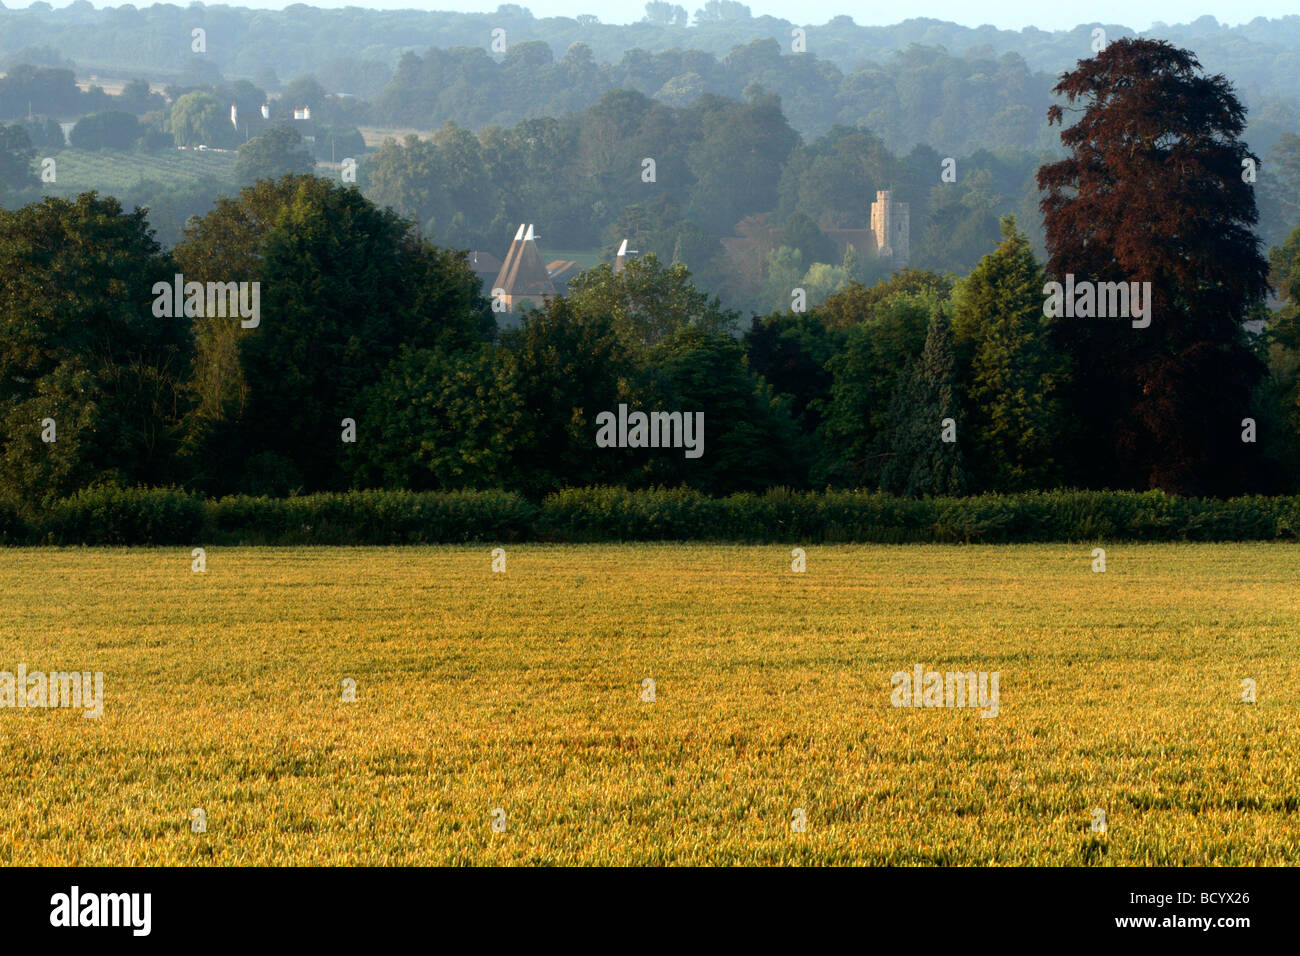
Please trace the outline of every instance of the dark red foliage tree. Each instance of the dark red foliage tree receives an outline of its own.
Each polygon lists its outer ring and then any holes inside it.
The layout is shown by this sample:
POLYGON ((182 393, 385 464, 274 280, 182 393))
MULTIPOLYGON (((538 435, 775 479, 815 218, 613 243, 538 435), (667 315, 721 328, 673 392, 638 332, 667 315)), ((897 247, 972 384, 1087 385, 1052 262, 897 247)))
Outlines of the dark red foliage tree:
POLYGON ((1053 91, 1065 101, 1049 109, 1049 122, 1063 124, 1061 138, 1069 157, 1038 170, 1049 255, 1047 271, 1054 280, 1151 283, 1151 324, 1143 329, 1116 318, 1063 318, 1056 323, 1057 345, 1069 350, 1075 367, 1070 405, 1075 433, 1076 475, 1085 485, 1163 489, 1186 494, 1226 494, 1252 485, 1254 445, 1243 444, 1241 420, 1252 416, 1251 395, 1264 373, 1241 325, 1250 307, 1267 293, 1268 266, 1252 228, 1258 219, 1253 186, 1242 171, 1257 159, 1240 139, 1246 114, 1223 75, 1205 76, 1195 55, 1162 41, 1124 38, 1064 75, 1053 91), (1073 125, 1064 125, 1067 112, 1079 115, 1073 125))

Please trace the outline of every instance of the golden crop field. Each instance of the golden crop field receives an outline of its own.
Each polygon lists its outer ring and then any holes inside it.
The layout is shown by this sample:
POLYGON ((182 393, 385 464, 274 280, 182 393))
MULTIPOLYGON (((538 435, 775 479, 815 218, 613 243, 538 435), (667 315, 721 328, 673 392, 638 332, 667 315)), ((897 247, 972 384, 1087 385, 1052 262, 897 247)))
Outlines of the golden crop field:
POLYGON ((206 573, 192 573, 189 549, 0 549, 0 671, 103 671, 104 715, 90 720, 74 709, 0 709, 4 781, 0 810, 2 864, 1287 864, 1300 858, 1300 548, 1286 545, 1108 545, 1104 574, 1091 571, 1090 546, 808 546, 806 572, 792 572, 790 548, 693 545, 507 546, 505 573, 492 572, 490 547, 208 549, 206 573), (926 669, 999 673, 998 716, 965 707, 893 707, 891 674, 926 669), (1257 701, 1243 702, 1243 679, 1255 680, 1257 701), (344 702, 344 679, 356 680, 355 702, 344 702), (193 832, 193 810, 202 809, 205 832, 193 832))

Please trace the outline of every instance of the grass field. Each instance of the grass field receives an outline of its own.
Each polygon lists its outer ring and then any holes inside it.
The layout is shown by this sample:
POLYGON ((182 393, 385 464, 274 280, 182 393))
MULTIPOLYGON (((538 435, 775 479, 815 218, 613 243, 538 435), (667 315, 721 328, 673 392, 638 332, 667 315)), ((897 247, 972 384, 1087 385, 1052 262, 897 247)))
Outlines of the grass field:
POLYGON ((372 149, 378 149, 386 139, 392 138, 399 143, 403 142, 408 135, 414 135, 420 139, 427 140, 432 139, 435 131, 418 129, 413 127, 392 127, 363 125, 358 127, 366 146, 372 149))
POLYGON ((1283 864, 1300 858, 1300 548, 1284 545, 1111 545, 1105 574, 1091 572, 1088 546, 809 547, 806 573, 792 573, 789 548, 666 545, 508 547, 506 573, 491 572, 489 548, 209 549, 206 574, 192 573, 189 549, 0 549, 0 670, 103 670, 106 702, 99 720, 72 710, 0 709, 6 795, 0 803, 0 863, 19 864, 815 863, 820 864, 1283 864), (891 707, 891 674, 919 665, 1000 673, 999 716, 984 719, 976 709, 891 707), (1242 702, 1242 679, 1257 681, 1258 702, 1242 702), (207 832, 191 832, 191 808, 205 811, 207 832), (356 680, 356 702, 342 702, 342 679, 356 680), (1096 808, 1106 811, 1107 833, 1089 828, 1096 808), (641 700, 643 679, 655 681, 655 701, 641 700), (806 833, 791 828, 794 810, 805 811, 806 833))
POLYGON ((110 151, 90 151, 67 149, 55 154, 57 182, 43 187, 47 194, 71 197, 88 190, 96 190, 103 194, 116 195, 134 188, 144 181, 160 184, 169 189, 192 185, 206 179, 216 180, 225 185, 232 185, 236 156, 234 152, 171 150, 156 154, 110 151))

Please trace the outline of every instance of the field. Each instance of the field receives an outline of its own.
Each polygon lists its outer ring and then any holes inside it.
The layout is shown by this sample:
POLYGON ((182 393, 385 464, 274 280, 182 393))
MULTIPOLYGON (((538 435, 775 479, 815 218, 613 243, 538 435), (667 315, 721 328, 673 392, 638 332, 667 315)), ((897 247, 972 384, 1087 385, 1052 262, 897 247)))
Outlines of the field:
POLYGON ((103 194, 118 195, 139 186, 144 181, 160 184, 168 189, 194 185, 206 179, 213 179, 232 189, 236 152, 170 150, 157 154, 109 151, 88 151, 67 149, 55 154, 57 182, 44 187, 48 194, 70 197, 87 190, 96 190, 103 194))
POLYGON ((1105 573, 1092 572, 1089 546, 811 546, 805 573, 793 573, 789 548, 710 546, 507 546, 505 573, 493 573, 489 546, 393 549, 209 549, 206 573, 192 573, 189 549, 0 549, 0 669, 103 671, 104 716, 89 720, 73 709, 0 709, 6 796, 0 804, 0 863, 9 864, 1168 864, 1284 864, 1300 857, 1300 549, 1293 545, 1112 545, 1105 573), (1000 674, 998 716, 960 707, 892 707, 890 675, 916 666, 1000 674), (1258 702, 1243 703, 1243 679, 1256 681, 1258 702), (343 702, 343 679, 356 680, 356 702, 343 702), (204 810, 206 832, 191 832, 193 809, 204 810), (1106 833, 1092 831, 1097 809, 1105 811, 1106 833), (644 679, 654 680, 654 701, 642 700, 644 679))
POLYGON ((371 149, 378 149, 386 139, 392 138, 399 143, 403 142, 408 135, 414 135, 421 139, 427 140, 432 139, 435 131, 418 129, 411 127, 386 127, 363 125, 358 127, 366 146, 371 149))

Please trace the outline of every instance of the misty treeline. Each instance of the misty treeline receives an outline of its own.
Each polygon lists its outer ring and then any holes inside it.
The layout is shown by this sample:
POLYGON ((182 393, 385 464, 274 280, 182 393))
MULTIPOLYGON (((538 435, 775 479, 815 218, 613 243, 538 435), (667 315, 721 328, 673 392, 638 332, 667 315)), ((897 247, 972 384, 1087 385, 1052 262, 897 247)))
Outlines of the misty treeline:
MULTIPOLYGON (((866 229, 877 189, 889 189, 911 208, 911 263, 921 267, 965 273, 998 238, 998 217, 1014 211, 1025 223, 1036 224, 1035 154, 1009 151, 953 155, 956 182, 939 182, 945 155, 924 144, 896 154, 872 131, 838 126, 808 143, 793 129, 780 98, 752 88, 742 101, 706 94, 687 107, 669 107, 634 91, 612 90, 585 111, 474 131, 448 124, 427 139, 391 140, 367 156, 357 134, 321 124, 314 147, 359 158, 358 180, 367 197, 412 219, 429 239, 445 247, 485 250, 501 257, 519 222, 536 222, 546 251, 599 250, 606 259, 624 238, 634 249, 681 261, 730 307, 761 314, 789 303, 790 287, 802 285, 816 302, 851 280, 872 283, 889 272, 865 247, 848 264, 820 228, 866 229), (333 144, 325 131, 339 130, 333 144)), ((256 113, 261 92, 244 82, 213 93, 181 92, 162 123, 167 135, 216 146, 234 146, 226 98, 245 115, 256 113)), ((38 119, 0 127, 0 200, 10 207, 40 196, 37 162, 60 147, 62 132, 38 119)), ((144 184, 117 195, 124 204, 148 204, 161 242, 174 245, 188 216, 207 212, 220 187, 200 182, 169 190, 144 184)), ((85 116, 72 130, 73 144, 107 142, 126 150, 151 127, 119 109, 85 116)), ((303 148, 269 149, 260 179, 300 171, 312 165, 303 148)), ((241 161, 283 131, 274 127, 240 148, 241 161)), ((312 84, 298 84, 303 99, 311 99, 312 84)), ((1262 172, 1269 189, 1274 180, 1268 163, 1262 172)))
MULTIPOLYGON (((78 3, 45 16, 30 10, 0 12, 0 104, 0 120, 36 115, 68 120, 104 109, 141 113, 159 106, 137 88, 115 98, 91 82, 85 93, 71 84, 74 70, 164 86, 168 103, 191 91, 215 92, 224 103, 239 101, 245 116, 269 96, 282 96, 335 125, 399 125, 431 130, 449 122, 475 130, 585 110, 612 89, 633 90, 668 106, 688 106, 704 93, 739 99, 755 85, 781 98, 793 129, 811 139, 837 125, 870 127, 895 152, 926 142, 952 156, 984 149, 1037 150, 1054 145, 1039 121, 1056 75, 1092 53, 1103 28, 1107 42, 1132 33, 1122 27, 1080 28, 1067 32, 973 30, 934 20, 915 20, 884 28, 861 28, 845 16, 792 37, 793 26, 768 18, 732 20, 720 31, 712 22, 680 31, 677 43, 659 42, 650 23, 624 27, 589 24, 566 33, 535 28, 541 22, 503 7, 501 16, 299 8, 258 12, 256 28, 239 35, 247 11, 227 9, 222 17, 202 6, 88 11, 101 26, 90 43, 78 3), (387 39, 365 48, 356 39, 385 21, 407 17, 463 17, 475 27, 463 31, 413 30, 394 46, 387 39), (149 37, 119 60, 110 55, 120 35, 149 37), (599 41, 609 31, 629 31, 628 42, 604 48, 599 41), (371 51, 386 45, 384 58, 357 60, 357 50, 371 51), (204 29, 203 53, 192 52, 191 32, 204 29), (51 20, 71 20, 67 30, 51 29, 51 20)), ((1252 112, 1250 140, 1266 153, 1284 131, 1300 129, 1296 49, 1300 42, 1300 16, 1221 29, 1206 17, 1189 27, 1167 27, 1153 32, 1195 49, 1207 68, 1230 76, 1252 112)))
MULTIPOLYGON (((800 142, 776 98, 752 90, 745 102, 704 95, 692 107, 670 108, 632 91, 614 91, 583 112, 474 133, 449 124, 429 139, 387 143, 360 163, 359 180, 366 197, 409 218, 437 245, 502 254, 520 221, 538 223, 543 251, 597 249, 608 260, 624 238, 632 249, 688 265, 699 284, 745 315, 789 307, 792 288, 801 288, 814 305, 854 281, 869 285, 888 276, 888 266, 864 248, 842 256, 822 228, 866 228, 876 190, 887 189, 910 206, 912 266, 964 275, 999 239, 999 219, 1016 213, 1040 255, 1044 250, 1035 173, 1041 160, 1030 153, 986 152, 952 157, 955 182, 940 181, 946 157, 927 145, 896 155, 869 130, 838 127, 812 142, 800 142), (648 158, 655 163, 653 178, 642 175, 648 158)), ((1259 231, 1269 244, 1280 243, 1300 221, 1300 138, 1287 134, 1259 167, 1259 231)), ((117 196, 126 205, 149 205, 152 223, 165 246, 178 241, 187 217, 208 211, 216 190, 209 181, 171 191, 140 186, 117 196)), ((296 142, 298 134, 276 127, 242 147, 236 176, 246 182, 312 168, 302 145, 272 143, 281 132, 296 142)), ((11 183, 13 203, 36 196, 41 188, 32 164, 40 151, 23 141, 24 129, 0 127, 0 180, 11 183)), ((174 112, 188 112, 197 94, 181 96, 174 112)), ((97 115, 74 128, 74 141, 97 115)), ((224 119, 209 140, 230 129, 224 119)))
MULTIPOLYGON (((704 94, 687 107, 671 107, 632 90, 613 90, 584 111, 473 131, 449 124, 424 140, 391 141, 367 156, 357 131, 328 125, 329 107, 318 107, 315 152, 359 156, 359 181, 367 197, 412 219, 430 240, 444 247, 484 250, 501 257, 519 222, 537 222, 545 251, 599 250, 606 260, 625 238, 633 248, 688 265, 699 284, 745 315, 789 307, 791 288, 802 288, 814 304, 853 281, 871 285, 889 272, 866 248, 843 256, 821 228, 866 228, 876 190, 887 189, 910 206, 912 266, 964 275, 999 238, 999 219, 1016 213, 1037 252, 1044 253, 1035 172, 1045 155, 1007 149, 950 154, 924 144, 896 153, 871 129, 836 126, 817 139, 801 140, 781 99, 754 87, 740 100, 704 94), (948 159, 954 181, 940 181, 948 159)), ((225 102, 235 103, 241 115, 257 115, 264 92, 246 80, 209 92, 171 90, 176 98, 160 119, 162 132, 119 109, 89 115, 72 128, 73 145, 155 148, 158 135, 179 136, 189 144, 236 145, 225 102)), ((1278 244, 1300 221, 1300 137, 1287 133, 1261 159, 1256 187, 1261 218, 1256 228, 1269 245, 1278 244)), ((58 124, 38 119, 0 128, 0 201, 11 207, 41 194, 35 162, 62 141, 58 124)), ((145 183, 114 193, 126 205, 147 205, 160 241, 168 247, 178 242, 187 218, 207 212, 218 192, 231 192, 230 186, 202 180, 170 189, 145 183)), ((238 185, 312 168, 312 159, 295 134, 276 126, 241 147, 238 185)), ((319 84, 297 80, 286 95, 290 102, 329 103, 319 84)), ((148 106, 147 88, 123 91, 148 106)), ((75 90, 70 72, 62 82, 75 90)))
MULTIPOLYGON (((792 67, 780 77, 730 77, 734 89, 707 88, 711 92, 738 95, 750 81, 760 81, 793 105, 800 100, 794 85, 834 71, 852 86, 864 81, 879 92, 877 71, 890 72, 889 59, 914 44, 940 48, 984 64, 1010 54, 1027 66, 1044 92, 1053 77, 1091 53, 1092 29, 1101 25, 1111 41, 1133 36, 1133 30, 1118 24, 1082 24, 1070 30, 971 28, 930 18, 911 18, 889 26, 860 26, 845 14, 821 24, 798 23, 770 16, 754 16, 747 5, 729 0, 682 4, 651 0, 640 23, 603 25, 595 9, 565 17, 534 17, 525 6, 504 3, 491 13, 410 10, 320 9, 298 3, 280 11, 194 4, 119 5, 98 10, 83 0, 55 9, 38 0, 24 9, 0 10, 0 70, 22 62, 67 65, 70 60, 91 73, 133 76, 143 71, 155 82, 216 82, 219 77, 315 76, 327 89, 370 100, 379 96, 403 56, 414 49, 490 48, 494 30, 503 30, 506 50, 534 42, 545 43, 559 62, 576 42, 585 46, 593 60, 611 69, 612 85, 584 91, 592 98, 572 108, 590 105, 608 88, 634 88, 651 96, 667 82, 719 82, 716 65, 756 41, 774 40, 786 54, 793 52, 793 28, 804 29, 807 60, 825 63, 792 67), (664 66, 647 67, 646 58, 684 49, 708 55, 666 75, 664 66), (195 53, 190 37, 195 27, 206 30, 206 52, 195 53)), ((1232 28, 1204 15, 1188 24, 1158 24, 1146 33, 1197 50, 1208 71, 1230 75, 1258 113, 1268 100, 1294 101, 1300 73, 1294 50, 1300 43, 1300 17, 1257 18, 1232 28)), ((985 64, 972 72, 968 87, 977 99, 1005 80, 985 64)), ((485 102, 482 71, 464 84, 459 108, 480 109, 485 102)), ((557 110, 534 98, 555 96, 553 86, 521 90, 536 115, 553 115, 557 110)), ((469 116, 446 113, 420 122, 477 125, 469 116)), ((807 117, 794 120, 801 132, 821 132, 805 125, 825 107, 810 103, 807 117)), ((886 137, 892 148, 904 150, 930 136, 896 143, 886 137)), ((496 106, 497 111, 518 108, 519 99, 496 106)), ((959 90, 950 87, 938 91, 946 101, 959 90)), ((523 116, 483 121, 511 124, 523 116)))
POLYGON ((1039 167, 1047 256, 1041 259, 1012 218, 965 278, 912 269, 871 285, 852 283, 814 308, 743 321, 695 284, 687 267, 649 254, 615 274, 608 264, 588 271, 513 331, 497 333, 494 315, 463 255, 432 245, 407 220, 351 189, 309 175, 260 182, 198 220, 170 252, 152 240, 146 214, 93 195, 43 201, 0 215, 0 494, 36 503, 100 481, 272 494, 353 488, 506 488, 535 496, 573 485, 687 485, 714 494, 771 487, 868 487, 916 496, 1063 487, 1130 488, 1213 495, 1300 490, 1300 230, 1264 258, 1255 235, 1256 191, 1243 170, 1257 159, 1242 142, 1245 112, 1222 77, 1205 77, 1190 54, 1161 43, 1120 43, 1081 64, 1055 88, 1066 108, 1048 116, 1061 130, 1064 157, 1039 167), (679 448, 601 448, 596 443, 597 416, 619 408, 704 413, 704 454, 692 459, 679 448), (1072 282, 1149 283, 1147 323, 1047 316, 1045 288, 1069 275, 1072 282), (158 315, 156 285, 169 289, 178 273, 187 282, 260 282, 261 317, 255 328, 213 313, 158 315), (1271 282, 1281 299, 1273 312, 1265 304, 1271 282))
MULTIPOLYGON (((789 289, 800 286, 815 303, 855 281, 871 284, 888 274, 863 248, 847 259, 818 230, 865 227, 876 189, 889 188, 911 208, 912 266, 964 275, 997 239, 1000 217, 1015 213, 1042 255, 1034 169, 1060 149, 1042 117, 1053 98, 1049 68, 1072 65, 1097 42, 1086 27, 1067 32, 971 30, 935 21, 911 21, 888 28, 857 28, 846 16, 808 30, 808 53, 792 54, 788 26, 726 1, 687 11, 685 28, 675 6, 651 3, 643 24, 605 27, 589 18, 537 20, 517 6, 482 15, 292 8, 251 18, 245 10, 157 7, 96 12, 87 6, 0 12, 11 31, 0 35, 9 75, 0 78, 0 114, 23 127, 0 130, 0 205, 12 207, 45 194, 72 196, 76 190, 38 182, 31 163, 63 147, 58 119, 80 119, 71 134, 74 148, 159 152, 173 145, 239 148, 245 136, 229 121, 230 105, 249 118, 270 98, 274 123, 295 107, 309 107, 316 123, 314 147, 286 150, 236 172, 233 186, 301 170, 313 162, 357 158, 364 194, 412 219, 437 245, 502 253, 519 221, 538 222, 546 250, 611 252, 621 240, 687 266, 729 308, 760 314, 788 305, 789 289), (153 37, 127 74, 169 80, 160 94, 138 77, 117 95, 79 90, 62 44, 92 21, 106 33, 91 62, 110 63, 117 33, 153 37), (328 50, 345 42, 344 60, 372 47, 358 39, 401 23, 407 45, 361 70, 344 69, 328 50), (358 123, 406 124, 439 131, 419 143, 395 143, 368 157, 358 123), (182 28, 179 17, 205 30, 206 52, 171 62, 156 40, 182 28), (646 42, 594 48, 586 42, 625 34, 646 42), (940 163, 953 159, 956 182, 939 184, 940 163), (286 76, 311 49, 310 75, 286 76), (491 29, 506 29, 503 52, 493 52, 491 29), (417 55, 408 42, 426 37, 437 46, 417 55), (657 162, 653 182, 641 177, 646 158, 657 162)), ((1292 69, 1297 17, 1227 29, 1203 17, 1194 24, 1156 31, 1195 39, 1201 59, 1226 67, 1250 110, 1247 140, 1259 156, 1257 230, 1268 245, 1279 244, 1300 221, 1300 103, 1289 88, 1269 80, 1292 69)), ((205 213, 233 184, 205 177, 173 186, 151 181, 147 172, 133 185, 92 184, 129 205, 147 205, 161 243, 176 244, 189 217, 205 213)))

